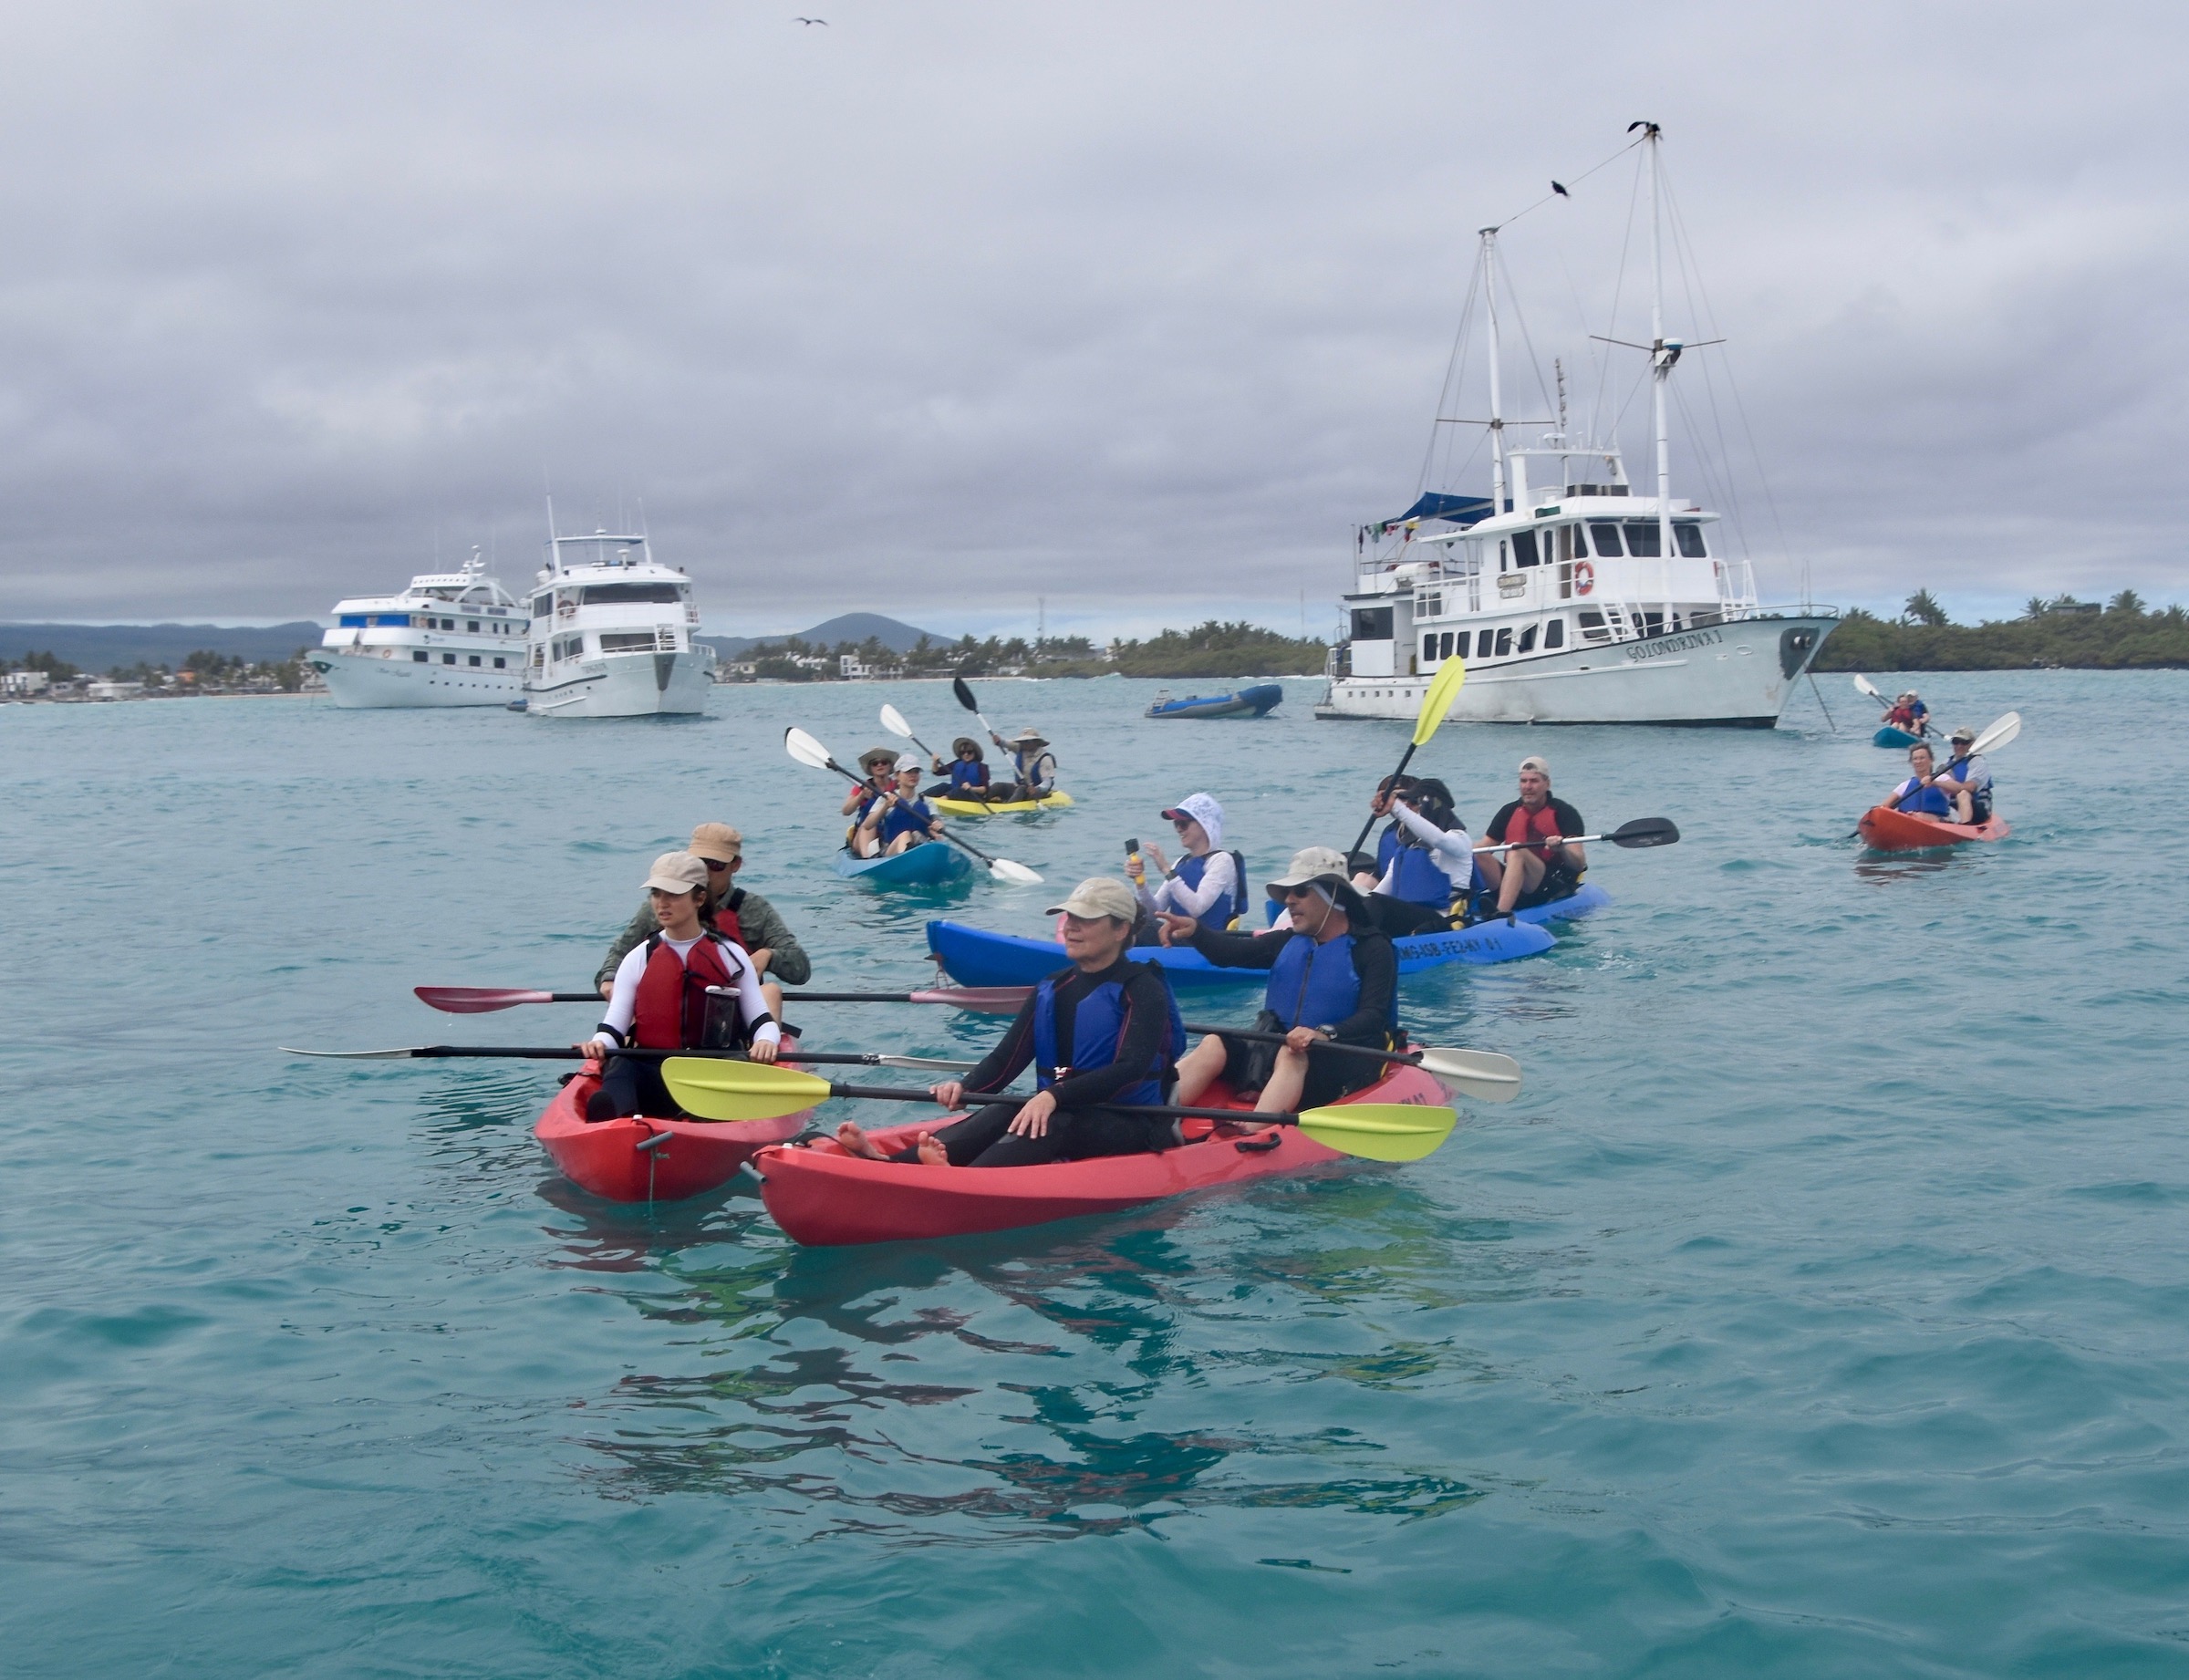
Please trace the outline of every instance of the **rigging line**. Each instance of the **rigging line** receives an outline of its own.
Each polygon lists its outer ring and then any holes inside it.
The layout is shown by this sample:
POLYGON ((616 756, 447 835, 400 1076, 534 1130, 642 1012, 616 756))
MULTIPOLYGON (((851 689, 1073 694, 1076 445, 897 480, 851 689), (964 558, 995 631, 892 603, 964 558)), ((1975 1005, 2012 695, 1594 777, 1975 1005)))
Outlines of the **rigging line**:
POLYGON ((1542 373, 1519 299, 1519 289, 1512 282, 1500 253, 1497 259, 1506 277, 1508 303, 1519 328, 1541 396, 1547 410, 1555 415, 1555 404, 1542 373))
MULTIPOLYGON (((1456 396, 1455 381, 1464 379, 1466 356, 1474 325, 1473 306, 1480 284, 1480 264, 1478 261, 1471 268, 1469 286, 1464 301, 1460 320, 1437 403, 1436 413, 1440 416, 1451 399, 1456 396)), ((1426 487, 1438 442, 1438 428, 1433 423, 1417 487, 1417 494, 1426 487)))
MULTIPOLYGON (((1727 507, 1738 505, 1729 493, 1727 470, 1723 463, 1707 455, 1698 449, 1694 453, 1693 463, 1696 475, 1703 483, 1706 495, 1717 505, 1727 507)), ((1682 389, 1675 386, 1672 394, 1682 420, 1691 435, 1700 435, 1700 429, 1682 389)), ((1743 557, 1749 557, 1746 552, 1746 535, 1742 532, 1743 557)))
MULTIPOLYGON (((1626 151, 1633 150, 1643 143, 1647 136, 1638 136, 1624 144, 1619 149, 1586 171, 1571 178, 1573 184, 1579 184, 1614 161, 1626 151)), ((1554 191, 1494 224, 1500 229, 1509 226, 1529 213, 1557 198, 1560 194, 1554 191)))
MULTIPOLYGON (((1619 310, 1624 293, 1624 284, 1632 246, 1634 223, 1640 202, 1643 176, 1643 160, 1637 155, 1634 179, 1630 191, 1630 200, 1619 264, 1616 274, 1607 336, 1616 337, 1619 333, 1619 310)), ((1610 387, 1607 354, 1607 371, 1599 389, 1598 408, 1592 412, 1592 428, 1602 418, 1601 404, 1610 387)), ((1615 437, 1617 420, 1613 420, 1613 432, 1615 437)))

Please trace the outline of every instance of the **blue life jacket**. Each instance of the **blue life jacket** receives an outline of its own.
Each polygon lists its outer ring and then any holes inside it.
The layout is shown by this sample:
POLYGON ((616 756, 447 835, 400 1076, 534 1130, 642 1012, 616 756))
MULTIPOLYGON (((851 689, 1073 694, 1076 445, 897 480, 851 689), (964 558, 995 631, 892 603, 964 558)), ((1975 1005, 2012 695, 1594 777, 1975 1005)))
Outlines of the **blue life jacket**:
POLYGON ((1420 845, 1406 844, 1396 821, 1386 827, 1378 846, 1378 880, 1389 872, 1395 858, 1398 871, 1392 883, 1392 896, 1403 901, 1441 910, 1449 905, 1453 897, 1453 885, 1432 854, 1420 845))
MULTIPOLYGON (((1238 853, 1231 853, 1235 874, 1235 888, 1219 895, 1206 911, 1197 918, 1200 926, 1218 931, 1226 930, 1239 911, 1237 882, 1243 879, 1243 869, 1238 853)), ((1175 876, 1189 890, 1198 890, 1212 858, 1222 854, 1212 853, 1205 856, 1188 855, 1180 858, 1175 866, 1175 876)))
POLYGON ((1954 810, 1945 793, 1935 786, 1920 786, 1917 778, 1911 775, 1894 792, 1895 808, 1905 814, 1950 816, 1954 810))
MULTIPOLYGON (((1293 933, 1274 960, 1265 996, 1265 1007, 1279 1018, 1281 1032, 1302 1025, 1319 1027, 1336 1023, 1352 1015, 1359 1005, 1361 980, 1353 959, 1356 936, 1350 931, 1321 945, 1306 934, 1293 933)), ((1385 1024, 1396 1027, 1395 987, 1385 1024)))
MULTIPOLYGON (((1971 814, 1974 822, 1980 824, 1988 820, 1992 813, 1993 783, 1987 769, 1982 783, 1966 787, 1971 798, 1971 814)), ((1972 761, 1967 758, 1957 758, 1950 761, 1937 774, 1966 782, 1972 761)))
POLYGON ((989 778, 986 764, 980 761, 968 762, 961 759, 953 762, 949 770, 949 779, 953 793, 964 791, 984 791, 988 785, 989 778))
POLYGON ((900 799, 886 814, 880 826, 880 840, 885 846, 901 835, 911 833, 926 836, 935 816, 924 800, 905 801, 900 799))
MULTIPOLYGON (((1069 968, 1045 978, 1037 988, 1032 1020, 1033 1050, 1038 1088, 1049 1090, 1060 1077, 1112 1064, 1127 1025, 1122 982, 1105 982, 1080 1001, 1074 1017, 1072 1064, 1062 1069, 1056 1063, 1058 1042, 1055 1015, 1055 990, 1079 971, 1069 968)), ((1169 1015, 1166 1045, 1149 1078, 1128 1087, 1110 1100, 1126 1104, 1160 1104, 1164 1099, 1167 1073, 1186 1050, 1186 1032, 1174 994, 1166 980, 1163 990, 1169 1015)))

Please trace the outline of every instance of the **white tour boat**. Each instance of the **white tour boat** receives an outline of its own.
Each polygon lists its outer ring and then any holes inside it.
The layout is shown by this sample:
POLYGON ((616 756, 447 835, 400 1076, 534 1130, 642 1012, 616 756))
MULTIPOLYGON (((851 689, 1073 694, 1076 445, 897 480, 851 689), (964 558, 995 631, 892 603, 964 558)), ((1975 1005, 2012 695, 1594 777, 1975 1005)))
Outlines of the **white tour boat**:
POLYGON ((458 573, 416 576, 400 595, 341 600, 335 608, 337 622, 306 660, 323 677, 335 705, 348 708, 505 705, 522 693, 527 625, 522 606, 489 576, 477 548, 458 573))
POLYGON ((696 640, 700 617, 685 574, 653 561, 645 536, 597 532, 589 535, 549 537, 548 564, 540 570, 531 600, 531 626, 524 689, 528 712, 563 719, 700 713, 713 679, 714 649, 696 640))
POLYGON ((1686 346, 1664 336, 1657 223, 1659 130, 1644 125, 1651 200, 1654 342, 1647 347, 1655 390, 1655 495, 1634 496, 1617 445, 1576 441, 1567 434, 1561 378, 1557 426, 1534 447, 1508 446, 1501 406, 1494 256, 1497 228, 1482 230, 1479 276, 1488 313, 1490 496, 1427 493, 1406 513, 1358 534, 1354 587, 1343 599, 1347 638, 1332 651, 1329 685, 1316 717, 1415 720, 1430 679, 1446 659, 1466 659, 1466 679, 1450 717, 1481 721, 1771 726, 1838 618, 1832 608, 1760 606, 1749 560, 1731 555, 1715 513, 1671 494, 1665 383, 1686 346), (1548 489, 1530 486, 1530 459, 1557 463, 1548 489))

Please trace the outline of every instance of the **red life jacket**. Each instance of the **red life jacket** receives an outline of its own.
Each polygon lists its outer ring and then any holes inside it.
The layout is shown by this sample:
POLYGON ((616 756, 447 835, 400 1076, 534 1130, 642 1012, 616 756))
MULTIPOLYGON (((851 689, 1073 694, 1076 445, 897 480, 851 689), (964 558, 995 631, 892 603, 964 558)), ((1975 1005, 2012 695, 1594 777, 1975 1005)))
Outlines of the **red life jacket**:
POLYGON ((743 937, 736 907, 744 897, 743 889, 733 889, 715 910, 711 918, 714 928, 742 949, 750 949, 743 937))
MULTIPOLYGON (((1558 820, 1550 803, 1547 799, 1543 807, 1531 813, 1524 804, 1520 805, 1508 821, 1505 834, 1499 837, 1505 844, 1515 844, 1551 836, 1559 833, 1558 820)), ((1541 845, 1528 845, 1523 848, 1547 860, 1547 850, 1541 845)))
MULTIPOLYGON (((648 959, 638 984, 631 1041, 641 1048, 666 1050, 704 1049, 709 1010, 708 986, 732 986, 733 968, 720 946, 728 944, 719 934, 708 933, 681 959, 659 932, 648 940, 648 959)), ((724 1001, 733 1018, 740 1020, 734 1002, 724 1001)))

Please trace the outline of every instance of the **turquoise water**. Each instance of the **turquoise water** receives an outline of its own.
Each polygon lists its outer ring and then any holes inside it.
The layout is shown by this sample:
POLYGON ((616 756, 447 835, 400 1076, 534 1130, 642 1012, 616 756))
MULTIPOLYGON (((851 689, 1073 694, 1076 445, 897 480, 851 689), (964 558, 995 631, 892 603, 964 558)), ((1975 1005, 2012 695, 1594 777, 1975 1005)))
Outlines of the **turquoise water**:
MULTIPOLYGON (((990 716, 1052 731, 1080 808, 980 830, 1053 884, 919 898, 846 887, 826 871, 836 794, 780 752, 783 726, 802 721, 848 757, 891 700, 940 745, 961 717, 938 685, 721 690, 703 721, 560 725, 506 713, 354 713, 288 700, 0 709, 0 906, 14 1121, 2 1146, 0 1642, 11 1675, 2028 1675, 2189 1673, 2189 1159, 2181 1080, 2189 678, 2051 672, 1930 677, 1921 686, 1949 721, 2021 710, 2027 731, 1997 760, 2012 839, 1941 860, 1865 861, 1847 835, 1896 768, 1842 678, 1774 733, 1447 728, 1423 754, 1480 822, 1530 749, 1592 824, 1667 814, 1687 837, 1662 852, 1598 851, 1593 876, 1618 901, 1542 959, 1415 983, 1406 1003, 1417 1035, 1513 1053, 1528 1070, 1520 1102, 1475 1107, 1432 1160, 1255 1186, 1119 1218, 920 1248, 798 1251, 742 1190, 654 1211, 595 1202, 557 1180, 529 1135, 552 1065, 301 1063, 272 1046, 565 1042, 591 1019, 582 1008, 439 1017, 409 996, 419 981, 584 986, 653 856, 707 817, 746 830, 752 884, 793 918, 829 987, 919 984, 928 914, 1032 932, 1053 888, 1166 832, 1158 806, 1207 786, 1257 870, 1306 841, 1345 842, 1403 728, 1312 723, 1305 683, 1268 723, 1139 722, 1152 684, 983 684, 990 716)), ((976 1049, 996 1024, 929 1009, 813 1009, 817 1041, 932 1053, 976 1049)))

